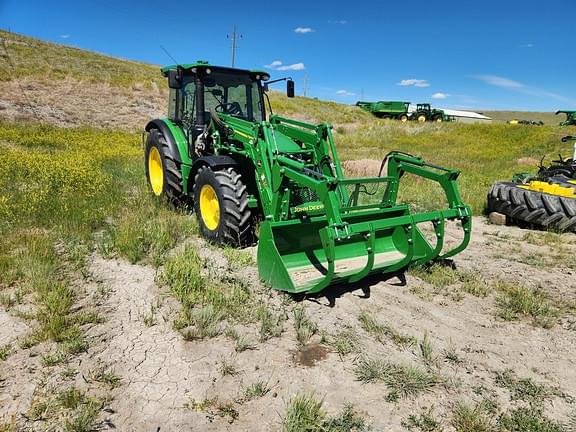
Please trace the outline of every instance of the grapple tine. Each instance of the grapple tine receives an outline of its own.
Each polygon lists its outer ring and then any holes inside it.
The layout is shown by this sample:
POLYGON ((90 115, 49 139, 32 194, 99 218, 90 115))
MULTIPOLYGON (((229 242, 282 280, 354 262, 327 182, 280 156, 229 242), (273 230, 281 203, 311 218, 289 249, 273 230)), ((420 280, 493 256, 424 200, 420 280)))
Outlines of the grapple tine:
POLYGON ((372 269, 374 265, 375 247, 375 232, 374 228, 372 224, 370 224, 370 230, 365 236, 366 250, 367 256, 367 260, 366 264, 363 269, 356 274, 350 277, 349 281, 352 283, 356 282, 360 280, 369 274, 372 269))
POLYGON ((468 216, 461 219, 462 227, 464 232, 464 236, 460 244, 446 253, 437 258, 441 260, 444 259, 449 258, 459 253, 465 249, 468 245, 470 241, 471 235, 472 218, 468 216))

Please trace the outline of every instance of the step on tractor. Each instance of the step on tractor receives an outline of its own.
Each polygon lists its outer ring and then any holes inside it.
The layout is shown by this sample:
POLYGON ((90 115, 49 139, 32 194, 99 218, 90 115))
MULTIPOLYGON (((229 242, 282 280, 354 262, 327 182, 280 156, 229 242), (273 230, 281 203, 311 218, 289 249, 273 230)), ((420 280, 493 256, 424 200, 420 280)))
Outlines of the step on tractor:
POLYGON ((446 115, 444 111, 440 109, 431 108, 430 104, 417 104, 416 109, 411 115, 410 120, 416 120, 421 123, 428 121, 439 122, 449 121, 453 121, 455 119, 451 116, 446 115))
POLYGON ((576 136, 566 136, 562 138, 562 142, 573 144, 573 157, 564 159, 560 154, 558 160, 553 160, 551 165, 545 166, 542 160, 537 174, 523 173, 514 175, 511 182, 504 182, 500 181, 493 184, 487 198, 487 212, 496 212, 506 215, 509 222, 525 227, 533 227, 563 231, 576 232, 576 136))
POLYGON ((212 242, 242 247, 258 243, 257 262, 260 278, 274 288, 292 293, 316 293, 334 283, 354 283, 371 274, 397 272, 409 267, 453 256, 467 247, 471 232, 471 210, 462 201, 457 184, 459 172, 427 163, 418 157, 398 152, 390 152, 385 159, 379 177, 345 178, 338 158, 330 124, 314 125, 273 114, 267 91, 272 82, 287 81, 287 97, 294 97, 294 82, 287 78, 271 81, 268 72, 217 67, 200 60, 195 63, 163 67, 160 71, 169 81, 168 117, 150 121, 145 128, 145 168, 149 187, 155 196, 177 203, 189 203, 196 214, 201 235, 212 242), (440 184, 446 196, 447 206, 441 210, 412 214, 408 205, 397 203, 400 180, 406 172, 440 184), (461 242, 444 248, 444 233, 447 220, 461 221, 461 242), (421 229, 423 223, 433 228, 428 239, 421 229))
POLYGON ((358 101, 356 105, 379 118, 388 119, 395 119, 404 122, 408 121, 409 117, 408 110, 411 102, 395 101, 386 101, 368 102, 358 101))
POLYGON ((556 115, 561 114, 565 114, 566 116, 566 120, 559 123, 560 126, 565 126, 576 125, 576 111, 559 110, 555 113, 556 115))

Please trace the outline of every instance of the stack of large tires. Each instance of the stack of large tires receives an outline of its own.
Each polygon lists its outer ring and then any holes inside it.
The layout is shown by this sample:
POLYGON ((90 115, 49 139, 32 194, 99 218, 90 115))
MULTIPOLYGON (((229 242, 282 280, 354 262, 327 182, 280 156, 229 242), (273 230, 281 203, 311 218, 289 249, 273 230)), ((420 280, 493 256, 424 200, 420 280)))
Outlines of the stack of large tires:
MULTIPOLYGON (((559 194, 542 192, 534 189, 530 184, 526 185, 512 182, 497 182, 493 184, 487 198, 487 211, 500 213, 506 215, 507 220, 511 223, 526 227, 538 227, 551 230, 576 232, 576 181, 562 181, 558 186, 559 194)), ((555 190, 551 186, 550 191, 555 190)))

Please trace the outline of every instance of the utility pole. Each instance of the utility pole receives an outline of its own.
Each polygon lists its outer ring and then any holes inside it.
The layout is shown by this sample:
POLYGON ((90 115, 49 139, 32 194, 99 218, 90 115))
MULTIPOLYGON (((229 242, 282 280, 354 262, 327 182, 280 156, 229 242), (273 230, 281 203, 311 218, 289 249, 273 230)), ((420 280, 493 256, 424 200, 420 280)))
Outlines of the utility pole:
POLYGON ((306 97, 307 97, 308 85, 309 77, 307 71, 304 75, 303 96, 306 97))
POLYGON ((227 35, 227 38, 231 40, 231 66, 234 67, 235 65, 236 54, 237 44, 238 39, 242 39, 242 35, 237 34, 236 28, 236 24, 233 24, 233 28, 232 35, 227 35))

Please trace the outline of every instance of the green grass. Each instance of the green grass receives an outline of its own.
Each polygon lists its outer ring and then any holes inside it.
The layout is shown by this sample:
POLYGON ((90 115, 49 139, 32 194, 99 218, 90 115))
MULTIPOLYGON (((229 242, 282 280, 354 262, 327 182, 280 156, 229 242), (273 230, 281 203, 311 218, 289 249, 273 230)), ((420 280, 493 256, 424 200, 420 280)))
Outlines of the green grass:
POLYGON ((298 393, 290 399, 284 415, 282 419, 282 432, 360 432, 367 431, 368 427, 366 421, 354 409, 352 405, 346 405, 341 412, 333 416, 329 416, 323 409, 323 400, 319 400, 315 394, 311 393, 298 393))
POLYGON ((259 339, 261 343, 273 337, 280 337, 284 330, 284 323, 287 319, 286 313, 282 311, 273 311, 264 304, 257 309, 256 316, 260 323, 259 330, 259 339))
POLYGON ((504 414, 499 418, 498 423, 501 431, 506 432, 568 432, 563 425, 546 417, 541 409, 535 409, 532 407, 519 407, 504 414))
POLYGON ((381 343, 385 343, 386 340, 390 340, 399 347, 403 349, 411 346, 415 344, 416 340, 414 337, 402 334, 389 325, 380 323, 367 311, 362 311, 358 318, 363 329, 381 343))
POLYGON ((536 405, 541 405, 555 393, 552 389, 545 385, 534 382, 531 378, 521 378, 517 377, 514 371, 510 369, 508 369, 496 373, 495 382, 497 385, 510 391, 510 400, 520 400, 528 402, 533 406, 536 405))
POLYGON ((432 412, 432 409, 424 410, 418 415, 412 414, 406 419, 401 422, 402 427, 410 431, 429 432, 439 432, 443 431, 441 422, 435 419, 432 412))
POLYGON ((0 347, 0 361, 3 361, 7 359, 12 352, 13 349, 11 344, 5 344, 1 346, 0 347))
POLYGON ((263 397, 270 392, 271 388, 269 386, 268 382, 262 381, 256 381, 245 388, 243 392, 243 401, 248 401, 263 397))
POLYGON ((295 307, 293 312, 294 318, 294 325, 296 333, 296 338, 298 342, 301 346, 305 345, 310 339, 312 336, 318 332, 318 328, 317 324, 310 319, 307 315, 305 309, 302 305, 298 305, 300 306, 295 307))
POLYGON ((496 284, 496 289, 501 293, 497 300, 500 311, 499 313, 500 317, 508 321, 518 320, 522 317, 527 317, 532 319, 534 324, 546 328, 551 328, 556 323, 559 313, 558 309, 552 306, 548 295, 543 291, 529 288, 521 285, 504 282, 500 282, 496 284))
POLYGON ((452 417, 451 424, 456 432, 495 432, 497 430, 493 416, 486 408, 483 404, 477 404, 474 406, 462 403, 458 403, 454 408, 452 412, 452 417))
POLYGON ((347 328, 335 334, 328 338, 328 343, 339 355, 341 359, 347 355, 358 351, 360 347, 358 340, 358 335, 356 331, 351 328, 347 328))
POLYGON ((372 359, 369 358, 359 361, 354 370, 357 380, 365 383, 384 382, 389 390, 387 400, 394 401, 400 398, 414 397, 421 393, 430 391, 436 386, 440 384, 444 381, 440 376, 432 372, 423 370, 417 367, 408 365, 399 365, 386 362, 380 359, 372 359))
POLYGON ((149 88, 153 85, 161 89, 165 84, 157 66, 115 58, 80 49, 39 40, 0 30, 0 38, 8 40, 0 50, 5 55, 4 46, 10 59, 0 70, 0 81, 8 81, 14 79, 32 78, 45 82, 63 79, 67 77, 73 77, 77 80, 92 83, 103 83, 118 87, 129 87, 139 84, 149 88))
MULTIPOLYGON (((554 157, 558 152, 569 153, 570 149, 559 140, 567 131, 559 127, 546 126, 539 128, 519 128, 511 125, 483 124, 402 125, 395 122, 371 121, 356 128, 350 133, 336 137, 341 159, 375 159, 374 155, 383 155, 392 150, 399 150, 419 155, 429 162, 460 170, 459 185, 465 202, 472 205, 475 214, 480 214, 484 208, 486 194, 491 183, 499 179, 510 179, 515 172, 536 171, 536 166, 526 165, 521 161, 522 157, 538 160, 543 156, 554 157)), ((436 203, 444 201, 441 191, 422 186, 428 183, 416 179, 408 185, 408 177, 400 182, 401 199, 421 209, 438 207, 436 203)))

